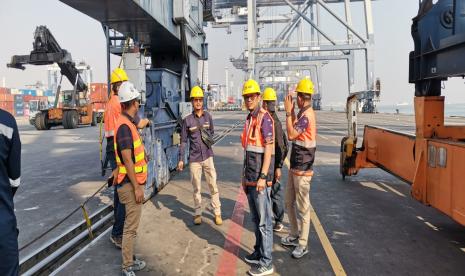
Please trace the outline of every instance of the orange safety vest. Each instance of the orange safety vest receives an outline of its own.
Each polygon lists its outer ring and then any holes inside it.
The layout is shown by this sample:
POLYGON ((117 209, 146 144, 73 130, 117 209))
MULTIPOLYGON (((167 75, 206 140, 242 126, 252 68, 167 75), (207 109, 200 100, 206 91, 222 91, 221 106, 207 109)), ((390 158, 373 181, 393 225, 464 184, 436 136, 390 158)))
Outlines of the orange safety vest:
POLYGON ((296 121, 294 125, 298 122, 298 120, 304 116, 308 117, 309 124, 305 130, 293 141, 293 145, 291 153, 291 170, 294 175, 309 176, 313 176, 313 171, 312 167, 314 160, 316 148, 316 122, 314 110, 310 107, 311 108, 306 109, 296 121), (296 160, 305 160, 305 163, 301 163, 296 160), (296 145, 300 146, 297 149, 296 145), (306 155, 305 157, 302 155, 306 155))
MULTIPOLYGON (((261 125, 265 114, 268 113, 265 109, 261 108, 257 117, 251 116, 251 119, 246 121, 241 137, 242 145, 245 151, 253 152, 258 153, 265 153, 265 142, 261 133, 261 125)), ((270 116, 273 123, 273 130, 274 128, 274 121, 271 115, 270 116)))
MULTIPOLYGON (((266 145, 264 139, 262 134, 261 136, 261 128, 262 122, 264 115, 268 113, 264 108, 260 108, 259 112, 257 116, 251 116, 249 120, 246 121, 243 131, 241 135, 241 139, 242 145, 245 151, 254 154, 264 154, 266 145)), ((274 167, 271 163, 268 174, 272 175, 274 171, 274 167)), ((246 181, 246 185, 256 185, 256 181, 246 181)), ((272 180, 271 178, 266 182, 270 187, 272 184, 272 180)), ((271 115, 270 115, 273 125, 273 131, 274 129, 274 121, 271 115)), ((259 172, 261 167, 256 169, 252 171, 259 172)), ((252 162, 245 161, 248 165, 252 162)), ((255 164, 261 164, 261 162, 257 163, 253 162, 255 164)), ((272 153, 274 156, 274 148, 272 153)))
MULTIPOLYGON (((129 127, 132 135, 134 151, 134 166, 137 182, 142 185, 144 185, 147 179, 147 161, 146 163, 144 144, 143 146, 142 140, 136 127, 126 116, 123 115, 118 117, 116 124, 116 134, 118 130, 120 126, 125 125, 129 127)), ((123 181, 127 174, 127 171, 125 166, 122 162, 118 153, 117 138, 115 134, 114 142, 115 154, 118 169, 118 173, 117 182, 119 184, 123 181)))
POLYGON ((121 107, 118 96, 113 94, 112 94, 109 101, 107 103, 104 115, 104 119, 105 137, 114 137, 115 135, 116 125, 118 117, 121 115, 121 107))

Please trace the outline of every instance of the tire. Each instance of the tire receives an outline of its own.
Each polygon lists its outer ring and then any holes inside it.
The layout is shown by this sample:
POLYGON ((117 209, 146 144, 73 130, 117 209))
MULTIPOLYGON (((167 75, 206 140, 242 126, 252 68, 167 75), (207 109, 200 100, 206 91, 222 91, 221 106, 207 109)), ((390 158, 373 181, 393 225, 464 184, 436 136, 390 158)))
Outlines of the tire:
POLYGON ((42 113, 38 113, 35 117, 34 125, 37 130, 42 130, 42 122, 41 124, 42 118, 42 113))
POLYGON ((42 113, 42 118, 44 119, 42 119, 44 130, 50 130, 51 126, 49 122, 48 121, 48 113, 42 113))
POLYGON ((65 129, 73 129, 77 128, 79 121, 79 116, 76 110, 68 110, 63 113, 63 125, 65 129))

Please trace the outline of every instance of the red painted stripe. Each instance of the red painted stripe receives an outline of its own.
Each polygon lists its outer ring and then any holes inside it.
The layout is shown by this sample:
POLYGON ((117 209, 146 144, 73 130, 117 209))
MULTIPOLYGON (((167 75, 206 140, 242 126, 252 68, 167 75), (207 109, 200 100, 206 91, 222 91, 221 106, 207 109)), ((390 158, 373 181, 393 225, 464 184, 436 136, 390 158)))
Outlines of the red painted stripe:
POLYGON ((236 275, 237 263, 242 233, 243 229, 244 211, 246 199, 247 198, 242 188, 240 188, 236 201, 232 216, 232 221, 229 227, 226 237, 223 249, 223 252, 220 259, 216 275, 236 275))

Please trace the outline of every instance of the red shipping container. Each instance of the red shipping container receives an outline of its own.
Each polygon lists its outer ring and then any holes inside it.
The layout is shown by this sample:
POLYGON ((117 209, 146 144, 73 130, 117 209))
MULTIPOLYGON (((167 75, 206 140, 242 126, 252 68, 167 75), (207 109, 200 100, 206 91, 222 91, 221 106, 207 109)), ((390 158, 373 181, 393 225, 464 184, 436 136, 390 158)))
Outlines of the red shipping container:
POLYGON ((5 94, 10 94, 10 90, 9 88, 1 87, 0 88, 0 95, 5 94))
POLYGON ((14 96, 9 94, 0 94, 0 102, 11 102, 9 101, 13 102, 14 100, 14 96))
POLYGON ((9 102, 3 102, 5 101, 1 102, 0 100, 0 109, 4 110, 8 112, 14 116, 14 103, 13 101, 9 102))
POLYGON ((105 83, 92 83, 90 86, 90 99, 91 103, 97 103, 97 102, 101 103, 105 103, 108 101, 108 97, 107 84, 105 83))

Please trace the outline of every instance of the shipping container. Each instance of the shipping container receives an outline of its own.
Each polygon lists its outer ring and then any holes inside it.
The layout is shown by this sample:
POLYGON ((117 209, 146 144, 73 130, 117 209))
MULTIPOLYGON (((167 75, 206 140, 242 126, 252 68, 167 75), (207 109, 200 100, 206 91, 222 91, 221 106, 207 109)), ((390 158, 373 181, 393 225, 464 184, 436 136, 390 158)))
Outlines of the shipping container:
POLYGON ((9 88, 1 87, 0 88, 0 95, 9 94, 10 94, 10 90, 9 88))
POLYGON ((36 90, 32 89, 20 89, 21 93, 24 95, 37 96, 37 94, 36 90))
POLYGON ((3 101, 4 102, 0 101, 0 109, 2 109, 8 112, 14 116, 14 102, 12 101, 7 102, 3 101))
POLYGON ((36 96, 44 96, 43 91, 44 90, 37 89, 36 92, 36 96))
POLYGON ((14 102, 14 96, 9 94, 0 94, 0 102, 14 102))
POLYGON ((43 96, 51 97, 53 96, 54 98, 55 94, 52 90, 47 90, 43 92, 43 96))
POLYGON ((105 83, 92 83, 90 86, 90 99, 91 103, 105 103, 108 101, 108 97, 107 84, 105 83))
POLYGON ((18 116, 24 116, 24 110, 22 107, 21 109, 15 108, 15 114, 13 115, 18 116))
POLYGON ((24 96, 22 95, 14 95, 14 101, 17 102, 23 102, 24 100, 24 96))
POLYGON ((22 93, 19 89, 13 88, 10 89, 10 94, 15 95, 22 95, 22 93))

